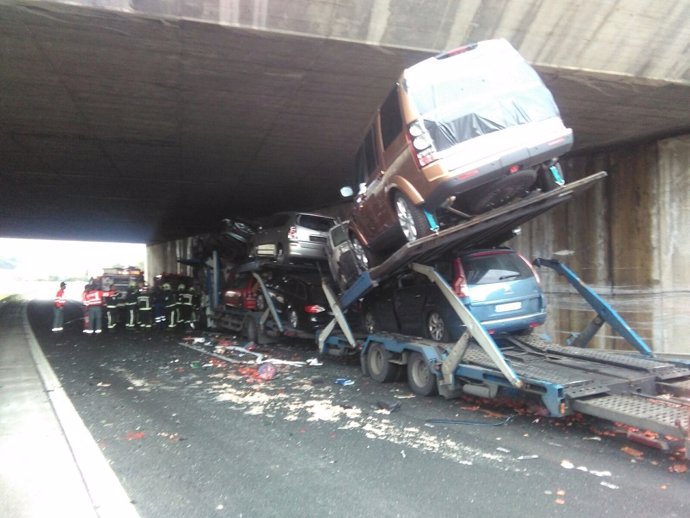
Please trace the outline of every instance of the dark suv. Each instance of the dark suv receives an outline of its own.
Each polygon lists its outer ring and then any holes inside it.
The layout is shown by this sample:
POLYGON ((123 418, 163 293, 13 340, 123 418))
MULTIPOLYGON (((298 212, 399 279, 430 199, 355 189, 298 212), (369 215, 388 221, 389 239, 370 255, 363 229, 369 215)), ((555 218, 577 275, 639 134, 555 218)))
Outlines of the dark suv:
POLYGON ((506 40, 490 40, 467 46, 432 57, 405 70, 377 112, 356 155, 355 166, 356 194, 350 186, 340 190, 345 197, 355 195, 355 202, 349 219, 351 236, 369 255, 369 260, 376 260, 378 253, 390 251, 403 243, 427 235, 440 228, 500 206, 536 190, 550 190, 565 183, 557 159, 571 148, 573 141, 572 130, 564 126, 554 99, 535 71, 506 40))
MULTIPOLYGON (((328 303, 322 288, 320 275, 316 273, 285 273, 273 277, 264 281, 274 301, 276 309, 289 327, 299 331, 312 332, 326 326, 332 318, 328 309, 328 303)), ((259 293, 256 300, 256 308, 263 311, 267 306, 263 294, 259 293)))
MULTIPOLYGON (((433 265, 451 287, 457 296, 490 333, 505 333, 528 332, 533 328, 544 323, 546 318, 545 302, 538 275, 528 261, 512 249, 501 248, 463 252, 456 256, 439 260, 433 265)), ((368 333, 379 331, 397 332, 445 342, 458 340, 464 329, 462 322, 436 285, 430 282, 426 276, 410 271, 388 281, 365 297, 363 308, 363 324, 368 333)))

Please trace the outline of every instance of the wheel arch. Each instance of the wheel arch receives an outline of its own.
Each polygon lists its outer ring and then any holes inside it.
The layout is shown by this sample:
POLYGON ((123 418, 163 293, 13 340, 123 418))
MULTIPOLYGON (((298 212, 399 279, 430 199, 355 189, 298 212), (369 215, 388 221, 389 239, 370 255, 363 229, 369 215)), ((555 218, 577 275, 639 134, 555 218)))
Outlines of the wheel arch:
POLYGON ((395 194, 399 192, 405 195, 413 204, 418 206, 423 205, 425 200, 419 192, 413 185, 413 184, 406 179, 401 177, 397 177, 395 182, 386 187, 386 193, 387 199, 391 208, 394 206, 395 194))

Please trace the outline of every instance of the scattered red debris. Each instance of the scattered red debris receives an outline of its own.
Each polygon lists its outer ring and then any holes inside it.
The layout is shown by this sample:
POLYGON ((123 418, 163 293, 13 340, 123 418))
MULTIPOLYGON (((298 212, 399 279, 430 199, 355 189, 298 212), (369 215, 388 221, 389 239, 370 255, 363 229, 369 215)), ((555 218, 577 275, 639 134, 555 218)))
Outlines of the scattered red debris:
POLYGON ((223 368, 227 366, 227 362, 214 357, 212 357, 209 361, 210 364, 214 367, 223 368))
POLYGON ((142 439, 145 437, 145 433, 142 431, 129 431, 131 432, 127 432, 127 440, 137 440, 142 439))
POLYGON ((621 452, 622 451, 627 454, 636 458, 640 458, 644 456, 643 452, 629 446, 625 446, 621 448, 621 452))
POLYGON ((627 430, 627 438, 632 441, 646 446, 664 451, 669 450, 669 444, 664 440, 658 438, 658 434, 651 432, 646 432, 642 433, 631 430, 627 430))

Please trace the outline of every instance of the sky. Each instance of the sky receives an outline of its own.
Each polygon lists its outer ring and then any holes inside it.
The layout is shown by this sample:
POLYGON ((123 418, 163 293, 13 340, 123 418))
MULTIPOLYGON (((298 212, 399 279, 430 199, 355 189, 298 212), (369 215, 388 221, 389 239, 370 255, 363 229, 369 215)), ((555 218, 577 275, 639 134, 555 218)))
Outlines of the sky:
POLYGON ((32 280, 54 278, 58 279, 79 278, 102 275, 102 269, 115 266, 145 266, 146 252, 145 244, 44 240, 0 238, 0 266, 4 266, 3 273, 12 275, 16 280, 32 280), (7 271, 7 260, 17 266, 7 271))

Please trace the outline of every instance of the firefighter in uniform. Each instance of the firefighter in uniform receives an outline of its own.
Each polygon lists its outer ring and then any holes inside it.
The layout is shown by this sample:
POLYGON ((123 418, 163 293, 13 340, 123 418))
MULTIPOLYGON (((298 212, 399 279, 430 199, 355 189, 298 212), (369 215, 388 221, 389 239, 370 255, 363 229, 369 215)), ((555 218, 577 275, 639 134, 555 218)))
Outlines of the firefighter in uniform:
POLYGON ((153 310, 151 297, 147 287, 144 283, 140 283, 140 284, 137 296, 137 303, 139 320, 138 323, 140 327, 147 328, 152 328, 153 316, 152 314, 153 310))
POLYGON ((182 323, 186 327, 191 322, 192 312, 192 295, 183 283, 178 286, 178 313, 179 323, 182 323))
POLYGON ((101 333, 102 319, 102 311, 103 299, 105 295, 110 295, 111 291, 105 292, 94 283, 87 285, 87 286, 82 296, 83 303, 88 312, 88 324, 83 333, 92 334, 94 333, 99 334, 101 333))
POLYGON ((151 300, 153 304, 154 320, 155 324, 158 329, 162 329, 165 324, 165 309, 163 297, 163 292, 160 286, 154 286, 151 297, 151 300))
POLYGON ((65 295, 66 283, 61 281, 59 289, 56 294, 54 301, 54 315, 52 332, 58 332, 63 330, 64 314, 64 306, 66 302, 65 295))
POLYGON ((117 299, 118 293, 115 291, 110 289, 112 284, 104 282, 104 288, 108 291, 104 295, 104 302, 106 310, 106 314, 107 328, 111 329, 115 328, 118 322, 118 314, 117 299))
POLYGON ((177 298, 176 293, 172 291, 171 285, 168 282, 163 285, 163 292, 162 297, 165 310, 165 318, 167 321, 167 329, 173 329, 177 327, 177 298))
POLYGON ((199 327, 200 311, 200 304, 201 300, 199 295, 196 289, 193 286, 189 289, 191 297, 191 305, 190 326, 193 330, 199 327))
POLYGON ((125 325, 127 329, 135 329, 138 318, 137 313, 138 306, 137 301, 137 293, 136 284, 132 283, 131 282, 126 293, 124 302, 126 311, 126 321, 125 325))

